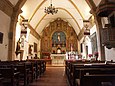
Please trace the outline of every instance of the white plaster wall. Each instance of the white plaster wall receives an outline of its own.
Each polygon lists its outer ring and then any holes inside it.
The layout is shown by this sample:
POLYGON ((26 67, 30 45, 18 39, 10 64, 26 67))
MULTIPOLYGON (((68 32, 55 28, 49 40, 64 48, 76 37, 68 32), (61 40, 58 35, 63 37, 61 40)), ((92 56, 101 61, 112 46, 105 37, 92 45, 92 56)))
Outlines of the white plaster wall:
MULTIPOLYGON (((82 49, 83 48, 82 56, 85 57, 86 57, 86 46, 88 46, 88 54, 92 54, 91 39, 90 41, 89 37, 86 36, 84 40, 84 38, 81 39, 79 43, 81 43, 79 44, 83 43, 82 49), (85 41, 85 42, 82 41, 86 40, 85 41)), ((96 25, 94 25, 90 30, 90 35, 91 35, 96 32, 96 25)), ((79 45, 79 47, 80 47, 80 46, 79 45)))
MULTIPOLYGON (((20 37, 21 30, 21 26, 20 26, 19 22, 17 22, 16 29, 15 42, 15 52, 16 50, 17 43, 20 37)), ((18 56, 15 55, 15 60, 20 60, 20 54, 16 55, 18 56)))
POLYGON ((108 61, 112 60, 115 61, 115 48, 107 49, 105 46, 105 59, 108 61))
MULTIPOLYGON (((34 58, 35 54, 39 54, 37 53, 35 53, 34 50, 34 46, 32 48, 32 53, 33 55, 29 56, 28 53, 29 44, 30 45, 34 45, 34 41, 36 44, 37 42, 37 48, 38 52, 40 49, 39 45, 40 47, 40 41, 35 38, 34 36, 29 33, 28 37, 25 38, 24 41, 25 39, 24 44, 24 48, 20 50, 23 50, 24 51, 23 54, 23 60, 26 60, 28 55, 29 59, 31 58, 31 56, 34 58), (27 40, 27 38, 28 38, 28 39, 27 40)), ((16 60, 20 60, 20 54, 14 59, 16 60)), ((38 56, 39 58, 39 55, 38 56)))
POLYGON ((90 30, 90 35, 91 35, 96 32, 96 25, 94 25, 90 30))
POLYGON ((100 40, 98 31, 96 25, 94 25, 90 31, 91 32, 91 36, 94 32, 96 32, 97 38, 97 46, 99 55, 98 59, 101 60, 100 53, 101 49, 100 51, 100 40))
MULTIPOLYGON (((28 55, 29 57, 30 58, 32 57, 30 56, 28 54, 28 51, 29 45, 34 45, 34 42, 37 43, 37 50, 40 51, 40 40, 36 39, 33 35, 30 34, 30 30, 31 29, 27 28, 27 32, 26 36, 21 36, 21 29, 23 28, 18 21, 16 28, 16 35, 15 40, 16 38, 15 45, 16 43, 15 47, 15 51, 16 49, 17 43, 20 37, 20 43, 21 41, 20 48, 22 51, 23 49, 23 60, 26 60, 28 55), (24 41, 21 40, 24 39, 24 41), (23 43, 24 46, 22 46, 23 43)), ((39 52, 35 53, 34 51, 34 47, 32 47, 32 53, 33 55, 31 56, 34 57, 36 53, 37 55, 38 53, 39 52)), ((20 54, 18 54, 15 58, 15 60, 20 60, 20 54)), ((20 20, 20 17, 19 18, 20 20)), ((38 54, 38 56, 39 56, 39 55, 38 54)))
POLYGON ((6 14, 1 11, 0 12, 0 32, 4 33, 3 34, 3 42, 4 43, 0 44, 0 60, 7 60, 8 56, 8 35, 10 24, 10 17, 6 15, 6 14))
MULTIPOLYGON (((24 59, 26 59, 28 55, 28 50, 29 44, 32 45, 34 45, 34 41, 36 44, 37 42, 37 51, 40 51, 40 41, 33 36, 34 35, 29 34, 28 43, 27 47, 26 48, 26 52, 24 54, 24 59)), ((34 55, 37 54, 39 53, 37 52, 36 54, 34 51, 34 46, 32 48, 32 55, 33 53, 32 57, 36 56, 34 55)), ((38 54, 38 56, 39 56, 39 55, 38 54)))

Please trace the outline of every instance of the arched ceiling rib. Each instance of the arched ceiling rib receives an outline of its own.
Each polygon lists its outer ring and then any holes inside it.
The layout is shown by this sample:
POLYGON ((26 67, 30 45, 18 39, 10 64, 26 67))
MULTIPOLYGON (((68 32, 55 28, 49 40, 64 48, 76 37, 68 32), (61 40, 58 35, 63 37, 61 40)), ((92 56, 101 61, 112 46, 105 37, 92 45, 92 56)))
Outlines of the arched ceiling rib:
MULTIPOLYGON (((83 16, 81 16, 81 14, 77 7, 78 6, 74 6, 76 5, 70 0, 68 0, 65 2, 69 4, 64 6, 62 5, 64 4, 59 4, 59 8, 64 10, 65 8, 65 11, 70 15, 67 15, 72 17, 71 20, 73 17, 74 23, 72 20, 72 25, 70 21, 70 20, 67 19, 68 22, 73 26, 74 26, 75 31, 78 33, 80 30, 79 29, 83 27, 83 23, 82 25, 81 22, 82 19, 83 21, 83 16), (76 30, 77 28, 78 30, 79 31, 76 30), (78 21, 79 19, 80 21, 78 21), (61 8, 62 7, 64 8, 61 8)), ((36 8, 29 20, 31 21, 29 21, 33 28, 39 28, 37 29, 41 28, 40 29, 44 26, 41 27, 38 27, 40 23, 42 20, 42 18, 43 20, 45 16, 43 15, 45 15, 44 10, 45 6, 43 6, 49 2, 43 1, 41 2, 40 2, 38 6, 36 8), (38 22, 39 23, 36 22, 37 20, 38 22), (36 17, 37 16, 39 17, 36 17)), ((56 2, 56 4, 59 3, 61 2, 56 2)), ((52 16, 49 17, 52 18, 52 16)), ((50 5, 45 5, 48 6, 50 5)), ((67 14, 62 14, 65 15, 67 14)), ((55 7, 57 7, 56 5, 55 7)), ((57 17, 56 15, 55 17, 57 17)), ((38 32, 40 32, 39 30, 38 32)), ((25 5, 26 7, 26 4, 25 5)))
POLYGON ((29 21, 29 23, 37 11, 40 7, 46 0, 43 0, 37 7, 33 13, 31 17, 30 15, 29 21))
MULTIPOLYGON (((74 18, 70 12, 63 8, 59 8, 57 9, 65 11, 70 15, 70 18, 68 17, 69 18, 65 18, 66 19, 63 18, 61 19, 64 19, 65 21, 65 19, 68 20, 68 19, 73 19, 76 23, 78 26, 79 31, 80 29, 80 27, 78 23, 75 18, 74 18)), ((38 23, 35 28, 36 29, 40 23, 44 18, 44 17, 48 15, 46 14, 45 14, 38 23)), ((49 17, 49 18, 54 19, 54 18, 49 17)), ((61 16, 57 16, 60 17, 61 18, 61 16)), ((47 17, 47 19, 48 19, 48 18, 47 17)), ((56 19, 56 18, 55 17, 55 19, 56 19)))
MULTIPOLYGON (((42 6, 45 2, 47 0, 43 0, 37 7, 33 13, 31 17, 30 15, 29 21, 29 23, 37 11, 38 9, 39 11, 40 6, 42 6)), ((79 13, 81 16, 83 20, 84 18, 82 14, 78 8, 74 3, 72 0, 68 0, 76 9, 79 13)))
MULTIPOLYGON (((49 6, 50 4, 50 0, 27 0, 23 7, 22 8, 23 13, 21 14, 25 19, 29 19, 29 23, 38 33, 39 34, 40 34, 46 25, 55 19, 59 17, 66 21, 70 23, 70 24, 75 30, 77 34, 78 34, 83 27, 83 22, 84 18, 85 20, 89 19, 91 15, 89 11, 91 10, 89 6, 86 1, 88 0, 52 0, 52 4, 57 8, 59 8, 59 10, 57 14, 53 15, 50 14, 48 15, 44 13, 44 8, 49 6)), ((20 0, 9 0, 15 7, 15 4, 20 0)), ((102 0, 91 0, 95 3, 96 7, 100 2, 102 0)))

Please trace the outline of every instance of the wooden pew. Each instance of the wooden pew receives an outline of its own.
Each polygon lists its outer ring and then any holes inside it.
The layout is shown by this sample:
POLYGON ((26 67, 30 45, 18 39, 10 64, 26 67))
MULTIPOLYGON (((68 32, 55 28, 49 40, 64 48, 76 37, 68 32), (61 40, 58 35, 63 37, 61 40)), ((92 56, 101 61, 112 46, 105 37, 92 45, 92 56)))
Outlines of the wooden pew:
POLYGON ((74 79, 72 78, 74 78, 73 75, 73 71, 72 64, 79 64, 90 63, 90 61, 78 60, 65 60, 65 72, 66 74, 70 85, 72 86, 73 83, 72 83, 74 79))
MULTIPOLYGON (((90 76, 82 75, 85 74, 89 74, 84 72, 89 71, 89 70, 86 70, 90 68, 90 75, 92 71, 93 74, 94 72, 93 76, 94 74, 95 76, 98 81, 99 82, 105 84, 105 83, 108 84, 115 84, 112 82, 113 83, 109 82, 105 82, 102 81, 104 76, 107 78, 105 80, 107 81, 108 79, 107 75, 108 76, 110 76, 111 78, 111 82, 113 79, 113 77, 114 76, 111 76, 111 72, 112 74, 113 75, 114 75, 115 74, 115 70, 113 69, 115 69, 115 65, 107 64, 105 64, 105 61, 97 61, 93 62, 85 61, 87 62, 83 61, 77 61, 73 60, 75 61, 66 61, 65 66, 65 72, 68 78, 68 80, 70 84, 70 86, 91 86, 93 85, 89 85, 91 84, 85 79, 88 79, 84 77, 88 77, 90 76), (88 82, 88 85, 84 84, 86 85, 80 84, 84 82, 83 81, 84 81, 88 82), (96 75, 96 73, 100 73, 99 74, 98 77, 97 77, 96 75), (98 78, 100 74, 101 79, 100 80, 98 78), (106 70, 108 71, 104 70, 103 71, 102 73, 102 69, 108 69, 106 70), (79 85, 76 85, 76 81, 77 83, 79 85), (105 74, 105 72, 107 73, 109 74, 105 74), (103 74, 104 71, 104 75, 101 74, 103 74), (109 69, 111 70, 108 70, 109 69)), ((91 77, 91 75, 90 78, 93 78, 91 77)), ((91 80, 93 79, 91 79, 89 79, 91 80)))
POLYGON ((19 84, 19 72, 15 72, 14 67, 13 65, 7 65, 9 66, 5 65, 2 65, 0 68, 0 73, 3 78, 1 82, 3 86, 18 86, 19 84))
POLYGON ((30 74, 32 74, 32 78, 31 76, 32 80, 31 78, 32 82, 34 79, 37 79, 37 62, 33 60, 27 60, 27 62, 31 62, 31 64, 30 69, 31 67, 30 71, 31 69, 30 74))
POLYGON ((23 81, 24 86, 30 85, 28 84, 31 82, 36 78, 37 79, 39 75, 40 77, 42 73, 43 74, 45 72, 46 68, 46 64, 45 60, 39 59, 33 59, 35 60, 27 61, 1 61, 0 64, 0 68, 5 68, 7 67, 5 66, 10 67, 10 65, 13 65, 14 69, 14 72, 20 72, 19 75, 19 81, 18 79, 19 83, 21 81, 23 81))
POLYGON ((72 65, 73 69, 73 75, 72 79, 73 77, 72 81, 73 79, 72 86, 76 86, 76 83, 75 83, 77 79, 77 82, 78 86, 102 86, 102 84, 100 83, 105 82, 111 82, 109 83, 114 84, 114 85, 111 86, 114 86, 115 85, 115 83, 113 83, 113 79, 115 79, 115 65, 110 65, 102 63, 95 63, 91 64, 74 64, 72 65), (88 81, 89 80, 91 81, 88 81))
POLYGON ((20 81, 23 81, 24 86, 30 85, 29 84, 31 80, 30 81, 31 76, 29 74, 30 68, 28 68, 28 65, 31 65, 31 63, 27 63, 25 62, 23 63, 19 63, 16 65, 15 66, 16 70, 20 72, 20 76, 19 74, 20 78, 20 81))
POLYGON ((31 61, 35 62, 36 67, 35 65, 36 69, 36 76, 38 77, 39 75, 39 77, 45 72, 46 68, 46 61, 43 59, 28 59, 27 61, 33 62, 31 61))
POLYGON ((36 68, 34 64, 35 64, 35 62, 24 60, 18 61, 14 60, 16 61, 12 61, 15 63, 20 64, 24 63, 22 64, 26 63, 26 69, 28 69, 29 70, 30 82, 33 82, 36 76, 36 68))
POLYGON ((81 74, 79 79, 76 79, 77 86, 102 86, 103 83, 106 83, 106 86, 112 85, 110 86, 115 86, 114 79, 115 81, 115 72, 114 74, 115 70, 115 69, 105 68, 85 68, 87 69, 82 69, 80 70, 81 74))
POLYGON ((27 86, 30 82, 32 79, 31 77, 32 77, 32 72, 31 74, 30 72, 32 68, 32 64, 28 62, 24 61, 3 61, 1 62, 0 63, 0 68, 4 68, 4 65, 8 67, 11 65, 14 65, 14 71, 16 72, 20 72, 19 77, 19 83, 21 81, 22 82, 23 81, 24 86, 27 86), (31 80, 30 81, 30 79, 31 79, 31 80), (31 75, 31 76, 30 76, 30 75, 31 75))

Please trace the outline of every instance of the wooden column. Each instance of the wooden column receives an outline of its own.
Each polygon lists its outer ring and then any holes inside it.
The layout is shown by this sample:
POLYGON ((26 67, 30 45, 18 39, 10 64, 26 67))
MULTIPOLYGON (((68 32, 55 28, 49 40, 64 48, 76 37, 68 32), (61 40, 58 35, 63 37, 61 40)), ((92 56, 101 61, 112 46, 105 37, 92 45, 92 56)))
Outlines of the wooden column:
POLYGON ((26 1, 27 0, 19 0, 16 5, 13 9, 13 13, 12 13, 10 26, 9 33, 9 41, 8 54, 8 60, 14 60, 16 56, 15 53, 15 38, 16 34, 15 36, 16 29, 16 25, 18 20, 18 15, 22 12, 21 9, 21 8, 26 1))
POLYGON ((95 21, 97 25, 97 30, 99 41, 100 53, 101 60, 105 60, 105 50, 104 46, 102 46, 101 31, 102 29, 101 18, 97 16, 95 16, 96 21, 95 19, 95 21))
POLYGON ((93 0, 86 0, 86 1, 90 7, 91 8, 91 12, 94 16, 97 29, 98 38, 99 40, 98 39, 99 43, 98 41, 99 45, 98 43, 98 49, 100 56, 101 60, 105 60, 105 50, 104 46, 102 46, 101 32, 102 26, 101 21, 101 17, 97 16, 96 12, 96 8, 97 8, 93 0))

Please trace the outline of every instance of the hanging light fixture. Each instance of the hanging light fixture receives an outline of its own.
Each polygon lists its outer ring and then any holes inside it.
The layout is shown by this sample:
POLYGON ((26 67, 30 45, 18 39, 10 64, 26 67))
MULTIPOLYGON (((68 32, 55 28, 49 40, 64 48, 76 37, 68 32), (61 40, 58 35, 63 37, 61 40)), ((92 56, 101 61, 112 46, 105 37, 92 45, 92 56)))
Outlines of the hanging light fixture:
POLYGON ((89 20, 83 20, 84 28, 85 28, 84 35, 90 35, 90 29, 87 28, 89 28, 89 24, 90 24, 89 20))
POLYGON ((58 11, 59 10, 52 5, 52 0, 51 1, 51 3, 49 7, 45 7, 45 12, 44 10, 45 13, 50 14, 51 12, 52 15, 57 13, 58 11))
POLYGON ((28 19, 23 19, 21 23, 22 24, 21 33, 21 37, 24 36, 25 36, 26 39, 28 25, 28 19))

